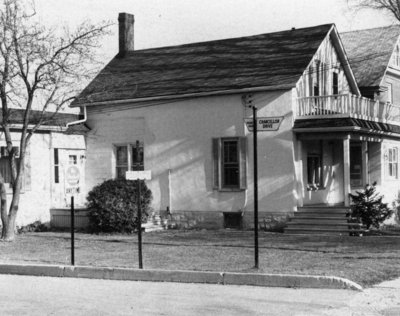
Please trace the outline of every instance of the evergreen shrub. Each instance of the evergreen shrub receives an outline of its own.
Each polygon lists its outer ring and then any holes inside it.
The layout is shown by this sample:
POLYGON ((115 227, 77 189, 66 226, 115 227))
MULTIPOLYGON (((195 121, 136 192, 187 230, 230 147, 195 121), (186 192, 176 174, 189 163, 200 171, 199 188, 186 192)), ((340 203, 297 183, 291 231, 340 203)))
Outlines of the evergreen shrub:
POLYGON ((356 194, 350 194, 351 200, 352 198, 351 212, 349 215, 352 219, 356 219, 361 220, 362 224, 368 229, 372 227, 378 229, 382 223, 392 215, 393 211, 389 208, 387 203, 382 203, 383 196, 376 192, 376 181, 371 185, 367 184, 362 191, 356 191, 356 194))
MULTIPOLYGON (((137 230, 139 222, 138 219, 137 196, 137 181, 121 179, 111 179, 106 181, 92 189, 88 196, 88 212, 90 228, 93 232, 104 232, 109 233, 113 232, 126 233, 131 233, 137 230)), ((140 196, 142 215, 142 223, 146 221, 150 210, 150 203, 152 199, 152 194, 146 185, 144 181, 141 181, 141 198, 140 196)))

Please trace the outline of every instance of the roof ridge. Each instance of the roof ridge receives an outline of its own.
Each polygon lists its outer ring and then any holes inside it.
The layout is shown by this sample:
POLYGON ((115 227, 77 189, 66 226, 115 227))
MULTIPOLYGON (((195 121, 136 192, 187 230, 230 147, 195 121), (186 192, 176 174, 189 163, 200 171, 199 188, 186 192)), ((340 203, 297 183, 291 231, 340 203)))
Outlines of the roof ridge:
POLYGON ((335 23, 327 23, 313 26, 287 29, 278 31, 270 32, 244 36, 225 38, 213 40, 194 42, 175 45, 162 46, 140 49, 126 52, 131 53, 148 51, 160 49, 175 48, 187 47, 194 46, 200 44, 206 44, 222 42, 227 41, 232 41, 244 39, 250 39, 258 36, 269 35, 288 32, 308 30, 311 29, 316 29, 324 27, 331 27, 335 25, 335 23))
POLYGON ((339 34, 344 34, 360 32, 365 31, 374 30, 383 29, 387 28, 398 27, 400 28, 400 24, 394 23, 393 24, 385 26, 375 27, 368 28, 364 29, 360 29, 351 31, 339 32, 339 34))

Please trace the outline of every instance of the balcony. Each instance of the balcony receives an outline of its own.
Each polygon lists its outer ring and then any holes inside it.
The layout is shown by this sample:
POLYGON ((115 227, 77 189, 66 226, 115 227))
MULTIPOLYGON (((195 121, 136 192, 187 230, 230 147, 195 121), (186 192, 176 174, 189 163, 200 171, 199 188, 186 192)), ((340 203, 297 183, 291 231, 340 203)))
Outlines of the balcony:
POLYGON ((297 98, 296 111, 296 119, 314 119, 341 117, 350 117, 386 123, 392 123, 400 125, 400 107, 392 104, 373 100, 367 98, 349 94, 342 94, 338 95, 316 96, 297 98))

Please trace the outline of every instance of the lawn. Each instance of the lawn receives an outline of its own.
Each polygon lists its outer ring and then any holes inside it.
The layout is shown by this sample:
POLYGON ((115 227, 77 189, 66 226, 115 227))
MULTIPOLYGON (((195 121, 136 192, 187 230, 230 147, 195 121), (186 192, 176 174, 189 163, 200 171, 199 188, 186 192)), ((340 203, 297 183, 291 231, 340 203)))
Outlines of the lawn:
MULTIPOLYGON (((293 235, 259 232, 259 250, 260 272, 271 273, 329 275, 347 278, 367 287, 382 281, 400 277, 400 236, 374 236, 354 237, 303 235, 293 235)), ((221 230, 216 231, 198 230, 171 230, 143 234, 143 268, 215 271, 254 272, 254 258, 253 233, 249 231, 221 230)), ((0 242, 0 263, 70 264, 70 237, 68 233, 45 232, 47 233, 25 233, 18 236, 14 243, 0 242)), ((137 235, 96 235, 77 233, 75 244, 75 265, 123 267, 138 268, 137 235)))

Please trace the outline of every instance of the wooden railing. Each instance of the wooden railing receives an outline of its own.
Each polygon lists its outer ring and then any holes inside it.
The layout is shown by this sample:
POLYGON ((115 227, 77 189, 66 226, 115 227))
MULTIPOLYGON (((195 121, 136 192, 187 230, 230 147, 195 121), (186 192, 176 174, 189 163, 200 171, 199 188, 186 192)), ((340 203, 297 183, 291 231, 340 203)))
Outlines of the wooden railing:
POLYGON ((376 120, 384 122, 391 121, 400 123, 400 107, 390 103, 380 102, 350 94, 342 94, 338 95, 320 96, 302 97, 297 99, 296 118, 319 118, 329 116, 350 116, 370 120, 376 120))

